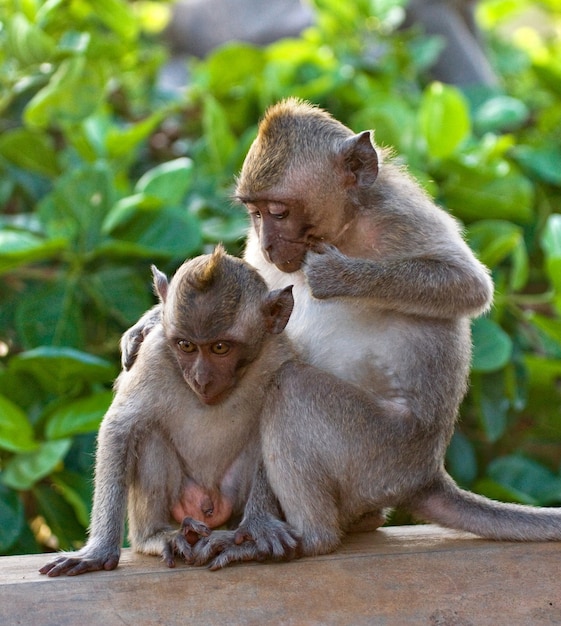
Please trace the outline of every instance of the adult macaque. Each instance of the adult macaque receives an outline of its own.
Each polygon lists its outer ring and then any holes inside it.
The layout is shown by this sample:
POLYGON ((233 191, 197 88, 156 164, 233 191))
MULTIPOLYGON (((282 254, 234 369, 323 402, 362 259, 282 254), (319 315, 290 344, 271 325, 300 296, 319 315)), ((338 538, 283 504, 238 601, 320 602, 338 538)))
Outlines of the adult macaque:
MULTIPOLYGON (((433 204, 414 181, 381 150, 374 147, 370 131, 355 134, 322 110, 291 98, 272 107, 265 115, 239 177, 235 196, 246 205, 252 218, 245 258, 258 269, 272 290, 294 285, 294 309, 286 330, 302 360, 331 375, 326 378, 313 372, 271 388, 262 418, 263 467, 257 479, 238 534, 214 533, 195 544, 195 561, 201 563, 223 549, 213 566, 269 554, 269 503, 277 497, 286 520, 301 537, 303 554, 319 554, 335 549, 343 532, 361 522, 373 528, 383 523, 385 508, 403 506, 422 519, 496 539, 539 540, 561 539, 561 513, 554 509, 537 509, 497 503, 459 489, 444 470, 444 457, 466 389, 471 353, 470 318, 489 308, 494 287, 488 273, 465 244, 455 220, 433 204), (289 385, 292 389, 291 402, 282 394, 289 385)), ((129 367, 143 332, 159 314, 155 309, 126 335, 124 361, 129 367)))
POLYGON ((153 267, 155 288, 162 302, 162 318, 142 344, 133 370, 121 373, 116 383, 116 395, 100 427, 96 463, 95 489, 88 543, 78 552, 62 554, 39 570, 48 576, 73 575, 104 569, 111 570, 117 566, 122 542, 127 494, 130 537, 134 550, 149 554, 162 554, 169 567, 173 567, 175 553, 190 559, 192 546, 170 520, 185 492, 203 524, 191 518, 189 528, 200 536, 210 532, 209 526, 222 524, 232 514, 241 515, 258 457, 259 414, 274 370, 293 355, 286 340, 280 337, 292 309, 293 301, 290 287, 271 294, 255 270, 248 270, 244 261, 227 257, 220 247, 211 256, 199 257, 182 265, 169 284, 165 275, 153 267))

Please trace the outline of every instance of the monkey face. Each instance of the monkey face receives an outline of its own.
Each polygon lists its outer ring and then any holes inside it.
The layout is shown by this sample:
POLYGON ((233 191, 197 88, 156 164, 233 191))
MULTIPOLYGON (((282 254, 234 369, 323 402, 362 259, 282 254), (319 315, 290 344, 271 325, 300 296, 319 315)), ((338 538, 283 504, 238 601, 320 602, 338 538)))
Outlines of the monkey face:
POLYGON ((226 399, 234 388, 247 363, 247 356, 242 345, 233 341, 221 340, 203 343, 196 343, 187 339, 177 339, 174 343, 174 352, 182 374, 185 381, 204 405, 217 405, 226 399))
POLYGON ((262 251, 266 258, 280 270, 289 273, 299 270, 307 252, 313 244, 313 239, 311 235, 312 227, 307 222, 301 206, 296 202, 285 202, 265 200, 246 203, 252 222, 253 227, 259 239, 262 251))

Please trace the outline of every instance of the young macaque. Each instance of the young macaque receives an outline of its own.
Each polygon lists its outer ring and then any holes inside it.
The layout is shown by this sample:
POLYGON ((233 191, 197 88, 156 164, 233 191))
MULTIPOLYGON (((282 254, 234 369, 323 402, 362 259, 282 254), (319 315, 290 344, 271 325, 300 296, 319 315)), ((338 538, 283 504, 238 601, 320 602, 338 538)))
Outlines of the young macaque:
POLYGON ((183 511, 191 507, 196 518, 183 523, 198 536, 227 521, 230 516, 241 516, 259 453, 259 416, 274 371, 293 355, 288 344, 280 335, 294 306, 290 287, 271 294, 258 274, 241 260, 228 257, 220 246, 214 253, 183 263, 169 284, 165 275, 153 267, 155 289, 162 303, 161 320, 141 344, 134 369, 122 372, 116 382, 116 394, 100 428, 96 460, 95 489, 89 539, 80 551, 59 555, 39 571, 50 576, 114 569, 118 564, 122 542, 127 498, 130 539, 135 551, 162 555, 168 566, 173 567, 175 554, 191 559, 191 546, 171 518, 183 520, 183 511), (180 504, 185 496, 189 504, 180 504))
MULTIPOLYGON (((261 423, 263 466, 258 473, 241 527, 236 535, 214 532, 194 545, 195 561, 200 564, 223 550, 212 565, 218 567, 232 561, 267 556, 271 541, 268 523, 271 504, 277 498, 287 521, 301 537, 303 554, 320 554, 337 548, 342 533, 353 527, 374 528, 383 523, 385 508, 404 507, 422 519, 490 538, 512 540, 561 540, 561 511, 497 503, 459 489, 444 469, 444 458, 467 385, 471 355, 470 319, 489 309, 494 289, 488 272, 467 246, 454 219, 432 202, 413 179, 383 151, 374 145, 370 130, 356 134, 321 109, 290 98, 268 109, 237 181, 236 198, 247 206, 252 222, 244 258, 261 272, 271 290, 294 285, 294 310, 285 330, 300 358, 313 367, 289 375, 293 365, 285 364, 268 396, 261 423)), ((129 368, 145 332, 159 315, 157 308, 148 313, 123 339, 124 361, 129 368)))

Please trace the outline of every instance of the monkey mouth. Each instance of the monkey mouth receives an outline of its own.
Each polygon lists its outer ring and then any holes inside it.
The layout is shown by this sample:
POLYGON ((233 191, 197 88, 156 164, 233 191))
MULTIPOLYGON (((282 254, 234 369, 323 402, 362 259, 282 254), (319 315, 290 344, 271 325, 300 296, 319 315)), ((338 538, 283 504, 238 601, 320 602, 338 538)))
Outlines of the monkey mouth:
POLYGON ((217 405, 226 400, 232 390, 232 386, 215 392, 204 393, 200 391, 194 390, 197 396, 202 403, 208 406, 213 406, 217 405))
POLYGON ((280 255, 275 255, 270 252, 266 254, 270 262, 274 264, 279 270, 285 273, 292 273, 301 269, 305 257, 308 249, 307 244, 299 244, 297 253, 285 258, 280 255))

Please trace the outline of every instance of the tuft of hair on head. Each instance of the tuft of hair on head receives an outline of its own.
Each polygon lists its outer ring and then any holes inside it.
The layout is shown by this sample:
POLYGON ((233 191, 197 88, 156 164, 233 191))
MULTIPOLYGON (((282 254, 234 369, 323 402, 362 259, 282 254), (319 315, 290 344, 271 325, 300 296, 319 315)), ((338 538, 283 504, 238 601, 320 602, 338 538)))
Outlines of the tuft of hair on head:
POLYGON ((189 282, 192 287, 200 291, 204 291, 211 287, 215 280, 222 262, 227 254, 222 244, 217 244, 212 253, 203 259, 203 262, 193 269, 189 276, 189 282))

